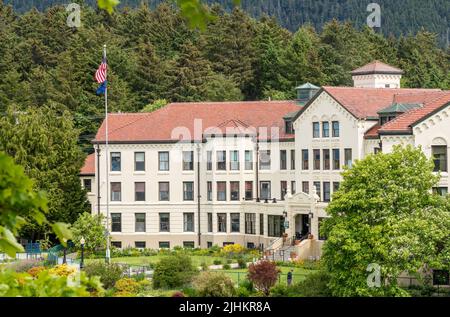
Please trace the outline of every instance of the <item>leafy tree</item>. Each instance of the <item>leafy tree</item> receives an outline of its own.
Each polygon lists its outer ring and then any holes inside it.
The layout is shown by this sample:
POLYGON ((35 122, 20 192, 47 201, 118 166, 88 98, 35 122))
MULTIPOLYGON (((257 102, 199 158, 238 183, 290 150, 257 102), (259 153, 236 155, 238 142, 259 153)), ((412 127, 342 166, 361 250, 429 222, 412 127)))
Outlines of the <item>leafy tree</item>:
POLYGON ((344 180, 339 191, 335 193, 327 211, 331 218, 326 221, 323 229, 328 238, 323 247, 323 261, 330 278, 328 285, 335 296, 403 296, 408 294, 398 286, 397 279, 402 272, 418 275, 419 270, 429 268, 449 268, 450 205, 447 200, 431 193, 431 189, 436 183, 439 177, 433 174, 433 162, 427 159, 421 150, 409 146, 405 148, 399 146, 394 148, 393 153, 371 155, 355 164, 343 173, 344 180), (380 287, 373 287, 368 283, 370 264, 380 265, 380 287))
MULTIPOLYGON (((18 236, 18 230, 26 223, 27 219, 31 219, 40 224, 48 223, 45 215, 48 209, 45 194, 41 191, 37 192, 34 190, 33 181, 28 178, 25 174, 23 168, 15 164, 12 158, 8 156, 4 153, 0 151, 0 246, 0 250, 14 258, 16 252, 23 251, 23 247, 17 242, 15 236, 18 236)), ((71 236, 67 229, 67 226, 61 223, 55 223, 51 225, 56 234, 61 240, 70 238, 71 236)))
POLYGON ((164 99, 157 99, 159 100, 155 100, 152 104, 149 104, 142 109, 141 112, 152 112, 157 110, 167 105, 168 104, 166 100, 164 99))
MULTIPOLYGON (((83 163, 84 157, 77 144, 78 132, 74 128, 70 113, 65 110, 59 111, 55 105, 38 108, 28 108, 26 112, 16 112, 13 108, 9 108, 7 114, 0 119, 0 149, 13 157, 16 163, 23 166, 27 175, 34 180, 34 189, 46 191, 49 203, 48 208, 47 219, 52 222, 59 222, 72 223, 77 219, 79 214, 89 209, 85 191, 81 187, 78 174, 83 163)), ((22 234, 34 240, 43 236, 49 229, 41 222, 30 220, 22 229, 22 234)))
POLYGON ((104 217, 102 214, 94 216, 86 212, 79 216, 79 217, 72 226, 71 228, 73 236, 73 241, 76 247, 81 248, 80 241, 82 237, 85 239, 85 249, 88 251, 93 251, 106 248, 106 240, 104 222, 104 217))
POLYGON ((209 80, 204 84, 205 94, 205 100, 218 102, 225 101, 238 101, 242 100, 244 96, 235 81, 229 78, 224 75, 218 73, 211 75, 209 80))
POLYGON ((248 273, 248 278, 253 284, 255 288, 263 292, 265 296, 268 296, 272 287, 276 284, 280 271, 274 262, 266 261, 259 261, 261 262, 249 264, 248 273))

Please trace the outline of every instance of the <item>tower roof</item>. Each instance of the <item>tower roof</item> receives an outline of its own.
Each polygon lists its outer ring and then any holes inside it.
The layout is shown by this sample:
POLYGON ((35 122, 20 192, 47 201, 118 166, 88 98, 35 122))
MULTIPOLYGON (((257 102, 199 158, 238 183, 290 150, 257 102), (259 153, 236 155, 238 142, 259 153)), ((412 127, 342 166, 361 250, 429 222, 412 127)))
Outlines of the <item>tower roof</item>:
POLYGON ((401 75, 404 73, 401 69, 394 67, 377 60, 374 61, 357 69, 356 69, 351 72, 352 75, 359 75, 378 74, 382 74, 401 75))

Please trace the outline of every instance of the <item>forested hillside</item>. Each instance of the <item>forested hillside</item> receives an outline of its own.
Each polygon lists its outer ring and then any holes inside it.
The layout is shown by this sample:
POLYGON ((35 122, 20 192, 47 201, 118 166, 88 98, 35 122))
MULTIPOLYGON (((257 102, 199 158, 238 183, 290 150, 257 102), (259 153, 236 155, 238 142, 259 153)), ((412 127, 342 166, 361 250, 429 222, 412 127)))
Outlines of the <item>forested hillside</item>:
POLYGON ((204 32, 190 29, 176 10, 164 3, 153 10, 144 6, 111 15, 88 7, 83 7, 82 26, 74 30, 66 25, 67 14, 63 6, 54 6, 42 13, 35 10, 19 15, 10 7, 0 3, 0 109, 3 113, 11 106, 16 111, 50 106, 69 111, 81 135, 80 139, 85 149, 91 149, 90 141, 103 117, 103 97, 96 95, 97 84, 92 77, 101 60, 103 43, 108 45, 109 83, 109 103, 111 111, 140 111, 156 101, 163 99, 167 101, 221 101, 225 100, 286 99, 294 98, 296 85, 309 82, 319 85, 352 85, 350 71, 377 58, 406 71, 403 83, 405 87, 432 87, 449 88, 449 54, 436 45, 436 35, 421 31, 417 35, 397 38, 380 35, 367 28, 357 29, 350 24, 331 21, 318 31, 306 24, 294 33, 278 25, 274 19, 266 18, 255 20, 239 8, 229 13, 217 6, 212 9, 217 18, 210 22, 204 32))
MULTIPOLYGON (((393 34, 397 36, 402 34, 415 33, 423 28, 428 31, 439 34, 438 40, 442 46, 448 45, 448 32, 450 8, 450 1, 446 0, 364 0, 242 0, 242 8, 253 17, 260 17, 265 14, 275 17, 282 26, 294 32, 305 23, 309 23, 319 29, 328 21, 335 18, 341 21, 347 20, 351 21, 357 26, 361 26, 365 23, 367 15, 366 9, 368 4, 374 2, 380 4, 382 11, 382 30, 385 35, 393 34)), ((7 0, 4 2, 13 4, 16 10, 23 12, 35 7, 40 11, 52 5, 69 2, 64 0, 7 0)), ((135 7, 145 1, 153 8, 165 0, 121 0, 120 7, 130 6, 135 7)), ((203 0, 209 4, 218 3, 228 9, 232 9, 232 0, 203 0)), ((86 0, 77 2, 83 2, 95 6, 97 0, 86 0)))

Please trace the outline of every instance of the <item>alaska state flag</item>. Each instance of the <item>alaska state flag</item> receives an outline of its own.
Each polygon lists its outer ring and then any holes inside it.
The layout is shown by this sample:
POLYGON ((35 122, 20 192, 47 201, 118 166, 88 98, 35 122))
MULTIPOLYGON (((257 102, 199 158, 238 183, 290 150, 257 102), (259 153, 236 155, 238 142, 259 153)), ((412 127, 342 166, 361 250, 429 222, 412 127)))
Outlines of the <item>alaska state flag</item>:
POLYGON ((105 80, 98 88, 96 92, 98 96, 99 95, 104 94, 106 90, 107 85, 107 81, 105 80))

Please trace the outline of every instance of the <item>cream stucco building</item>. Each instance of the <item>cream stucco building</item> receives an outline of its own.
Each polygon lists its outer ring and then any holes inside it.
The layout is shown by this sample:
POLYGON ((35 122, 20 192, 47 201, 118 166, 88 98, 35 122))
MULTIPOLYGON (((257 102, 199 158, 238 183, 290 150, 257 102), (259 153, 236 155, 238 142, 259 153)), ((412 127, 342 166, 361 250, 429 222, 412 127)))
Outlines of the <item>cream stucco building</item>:
POLYGON ((342 168, 377 151, 390 152, 394 144, 410 144, 421 147, 427 156, 435 158, 436 172, 441 172, 442 177, 436 192, 448 194, 449 182, 448 174, 450 138, 450 92, 430 89, 401 89, 400 84, 403 71, 377 61, 353 71, 354 87, 318 87, 308 84, 298 87, 299 99, 292 101, 231 102, 219 103, 174 103, 152 113, 109 114, 108 157, 105 157, 105 123, 101 126, 93 143, 95 152, 88 157, 81 173, 82 182, 88 190, 93 213, 106 213, 107 197, 111 219, 110 227, 113 244, 118 247, 161 248, 178 246, 201 247, 238 243, 248 247, 295 253, 301 257, 319 257, 321 244, 324 238, 320 234, 320 223, 327 215, 325 209, 333 194, 340 187, 342 168), (303 242, 292 247, 294 240, 303 242))

